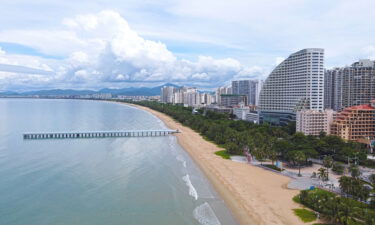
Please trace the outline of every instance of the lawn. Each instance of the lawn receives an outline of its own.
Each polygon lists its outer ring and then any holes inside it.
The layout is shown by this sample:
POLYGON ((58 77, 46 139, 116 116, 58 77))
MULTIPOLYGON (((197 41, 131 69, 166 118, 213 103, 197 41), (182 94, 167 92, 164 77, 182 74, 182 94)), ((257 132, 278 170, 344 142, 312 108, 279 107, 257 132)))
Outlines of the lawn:
POLYGON ((223 150, 215 152, 216 155, 220 156, 225 159, 230 159, 230 155, 226 150, 223 150))
POLYGON ((306 223, 309 222, 315 221, 317 218, 316 214, 313 212, 309 210, 305 209, 294 209, 294 213, 304 222, 306 223))

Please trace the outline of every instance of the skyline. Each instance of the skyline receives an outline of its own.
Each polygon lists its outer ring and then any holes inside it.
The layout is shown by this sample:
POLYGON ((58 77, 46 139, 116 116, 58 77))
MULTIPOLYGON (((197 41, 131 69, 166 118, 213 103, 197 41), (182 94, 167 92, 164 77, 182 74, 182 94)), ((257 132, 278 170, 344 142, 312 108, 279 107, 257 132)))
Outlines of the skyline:
POLYGON ((119 1, 104 2, 100 1, 64 2, 40 0, 32 3, 20 0, 2 4, 0 19, 8 22, 0 24, 0 91, 21 91, 60 88, 89 89, 112 88, 121 88, 133 86, 155 86, 168 82, 172 82, 181 85, 187 84, 208 89, 226 84, 233 79, 258 78, 265 79, 277 64, 294 52, 306 48, 324 48, 326 54, 325 67, 345 66, 363 58, 375 59, 375 45, 371 39, 375 34, 369 28, 375 17, 370 11, 375 5, 372 1, 303 1, 290 0, 276 3, 269 1, 252 1, 248 2, 236 1, 231 3, 207 1, 203 2, 192 1, 188 3, 180 1, 145 2, 129 1, 125 4, 119 1))

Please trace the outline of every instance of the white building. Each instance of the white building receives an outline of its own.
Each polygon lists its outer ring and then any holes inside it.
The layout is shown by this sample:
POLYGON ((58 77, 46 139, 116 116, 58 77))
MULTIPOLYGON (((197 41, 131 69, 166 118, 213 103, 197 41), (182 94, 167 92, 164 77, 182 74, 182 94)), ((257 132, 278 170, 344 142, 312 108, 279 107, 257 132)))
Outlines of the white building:
POLYGON ((316 48, 308 48, 292 54, 275 68, 267 78, 260 93, 259 107, 261 111, 264 121, 270 120, 269 122, 282 124, 284 119, 293 119, 293 115, 298 111, 304 109, 323 110, 324 106, 324 49, 316 48))
POLYGON ((248 112, 246 115, 245 120, 251 122, 256 123, 254 124, 259 124, 260 118, 259 119, 259 114, 256 112, 248 112))
POLYGON ((250 112, 250 108, 249 107, 245 107, 244 104, 241 104, 240 107, 237 107, 233 108, 233 113, 236 117, 237 118, 241 120, 246 120, 246 114, 250 112))
POLYGON ((306 135, 315 135, 315 136, 319 135, 322 131, 326 133, 326 134, 330 134, 331 133, 330 128, 333 121, 335 115, 335 111, 331 110, 326 110, 322 111, 316 110, 304 110, 297 112, 296 123, 296 131, 304 133, 306 135))
POLYGON ((174 101, 174 87, 170 86, 165 86, 161 88, 161 102, 166 103, 173 103, 174 101))

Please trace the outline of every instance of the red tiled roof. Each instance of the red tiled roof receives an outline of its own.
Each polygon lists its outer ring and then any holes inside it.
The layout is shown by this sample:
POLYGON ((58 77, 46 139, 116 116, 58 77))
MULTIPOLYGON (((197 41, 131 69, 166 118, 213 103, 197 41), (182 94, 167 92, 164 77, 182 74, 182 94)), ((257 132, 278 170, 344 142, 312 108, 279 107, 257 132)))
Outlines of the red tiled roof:
POLYGON ((375 107, 372 107, 372 106, 368 104, 363 104, 365 105, 361 105, 349 107, 344 109, 344 111, 347 110, 375 110, 375 107))

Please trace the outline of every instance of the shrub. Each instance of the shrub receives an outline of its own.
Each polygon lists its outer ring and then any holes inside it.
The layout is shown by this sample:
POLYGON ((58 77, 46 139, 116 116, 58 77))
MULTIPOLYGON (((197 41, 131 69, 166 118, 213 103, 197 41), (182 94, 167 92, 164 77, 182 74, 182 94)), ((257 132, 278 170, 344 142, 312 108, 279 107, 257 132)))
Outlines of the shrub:
POLYGON ((280 172, 284 170, 285 169, 280 169, 280 168, 274 165, 270 164, 264 164, 262 165, 269 168, 280 172))
POLYGON ((342 173, 343 175, 344 170, 344 166, 340 163, 339 162, 335 162, 333 165, 332 170, 334 172, 337 174, 341 175, 342 173))

